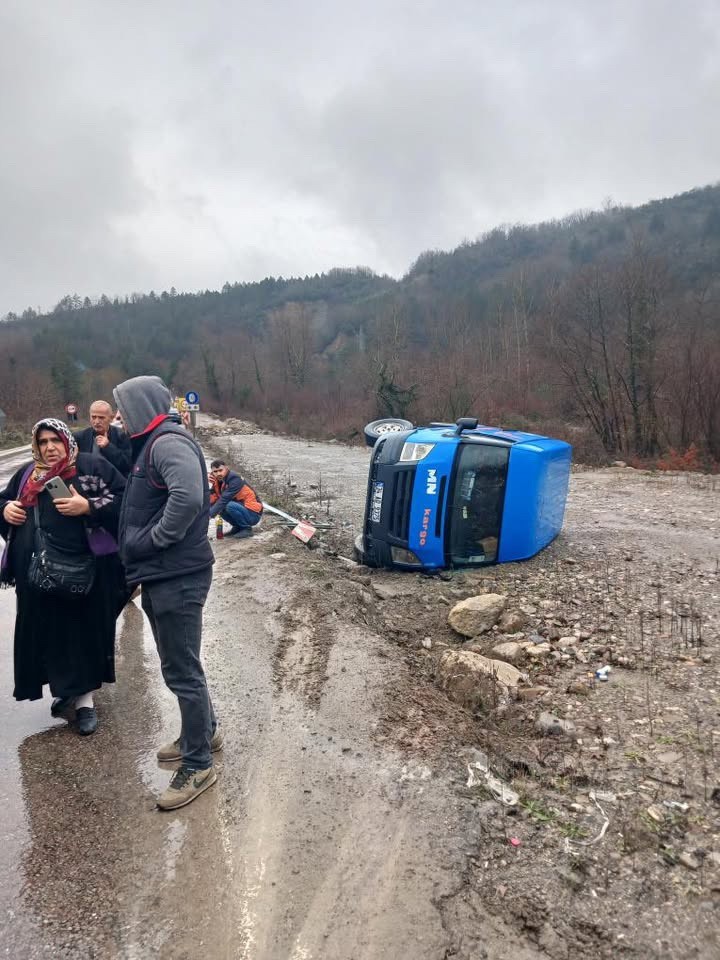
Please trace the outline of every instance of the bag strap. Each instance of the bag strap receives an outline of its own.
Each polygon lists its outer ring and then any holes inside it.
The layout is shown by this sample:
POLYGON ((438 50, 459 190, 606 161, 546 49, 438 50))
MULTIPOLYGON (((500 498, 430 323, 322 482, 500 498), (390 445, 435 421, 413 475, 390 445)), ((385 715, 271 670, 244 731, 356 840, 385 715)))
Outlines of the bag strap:
MULTIPOLYGON (((31 464, 27 469, 21 479, 18 495, 22 493, 23 488, 34 468, 34 464, 31 464)), ((35 528, 36 530, 40 529, 39 514, 39 510, 37 498, 33 506, 33 515, 35 528)))
POLYGON ((34 470, 35 465, 33 461, 26 469, 21 478, 18 490, 18 498, 22 493, 23 489, 33 470, 34 470))
POLYGON ((43 536, 47 536, 40 524, 40 516, 39 507, 37 501, 33 506, 33 512, 35 536, 36 545, 40 544, 43 536))
POLYGON ((156 482, 153 473, 157 474, 157 471, 153 468, 151 460, 153 448, 158 439, 160 439, 164 434, 163 434, 150 440, 144 452, 145 474, 151 485, 157 489, 167 489, 165 484, 156 482))
POLYGON ((186 443, 197 453, 197 445, 191 438, 178 431, 172 430, 168 430, 158 435, 151 439, 144 449, 143 455, 145 466, 145 474, 152 486, 157 489, 166 490, 167 486, 161 482, 156 482, 153 473, 159 476, 158 472, 153 466, 151 461, 152 453, 155 443, 164 437, 172 435, 177 437, 182 441, 186 443))

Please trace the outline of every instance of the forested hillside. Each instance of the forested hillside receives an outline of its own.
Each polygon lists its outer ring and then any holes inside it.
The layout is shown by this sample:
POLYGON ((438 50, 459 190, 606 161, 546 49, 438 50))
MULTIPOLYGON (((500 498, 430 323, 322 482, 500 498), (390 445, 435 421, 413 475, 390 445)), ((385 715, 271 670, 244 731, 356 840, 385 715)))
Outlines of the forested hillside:
POLYGON ((501 227, 452 251, 423 252, 399 282, 366 269, 336 270, 312 277, 226 284, 220 292, 135 294, 124 299, 66 297, 48 314, 9 315, 0 326, 0 404, 13 421, 25 423, 74 399, 85 413, 90 400, 107 395, 116 381, 140 373, 158 373, 179 390, 197 388, 207 409, 249 417, 268 425, 319 436, 353 437, 365 421, 383 415, 401 415, 417 421, 475 415, 488 422, 537 428, 571 439, 582 457, 634 457, 711 465, 720 459, 720 187, 715 185, 633 209, 615 206, 533 226, 501 227))

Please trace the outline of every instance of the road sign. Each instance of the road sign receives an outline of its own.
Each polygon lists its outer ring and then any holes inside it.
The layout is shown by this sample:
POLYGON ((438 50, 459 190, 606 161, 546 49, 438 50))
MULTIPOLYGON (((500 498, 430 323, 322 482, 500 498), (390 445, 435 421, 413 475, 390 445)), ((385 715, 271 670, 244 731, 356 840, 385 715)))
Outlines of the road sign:
POLYGON ((71 415, 77 414, 77 406, 72 403, 68 403, 65 407, 65 412, 71 415))
POLYGON ((189 412, 199 412, 200 408, 200 403, 192 403, 185 401, 185 410, 189 412))
POLYGON ((193 408, 189 405, 197 405, 199 410, 199 396, 196 392, 192 391, 188 391, 185 396, 185 399, 190 409, 193 408))
POLYGON ((304 543, 308 543, 315 534, 317 529, 312 524, 307 521, 302 520, 290 531, 293 535, 304 543))

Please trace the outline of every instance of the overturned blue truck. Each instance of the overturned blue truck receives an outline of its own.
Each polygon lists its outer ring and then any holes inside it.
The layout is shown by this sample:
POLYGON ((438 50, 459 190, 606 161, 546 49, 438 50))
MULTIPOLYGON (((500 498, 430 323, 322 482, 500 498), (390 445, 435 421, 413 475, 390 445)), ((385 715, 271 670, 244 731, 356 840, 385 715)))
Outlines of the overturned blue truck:
POLYGON ((555 538, 562 528, 571 464, 571 446, 566 442, 537 435, 482 426, 474 418, 461 418, 454 424, 436 423, 416 428, 406 420, 386 418, 366 425, 365 440, 372 448, 363 531, 355 543, 356 560, 369 566, 414 570, 428 570, 523 560, 535 555, 555 538))

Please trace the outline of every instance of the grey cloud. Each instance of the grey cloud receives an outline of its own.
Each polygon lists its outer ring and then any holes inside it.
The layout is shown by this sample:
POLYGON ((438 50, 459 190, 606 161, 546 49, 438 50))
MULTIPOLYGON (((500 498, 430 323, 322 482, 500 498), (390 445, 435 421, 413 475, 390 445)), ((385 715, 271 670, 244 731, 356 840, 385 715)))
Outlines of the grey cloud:
POLYGON ((399 275, 425 247, 448 247, 503 222, 532 221, 600 204, 607 195, 632 204, 719 179, 720 135, 714 119, 720 110, 720 12, 714 0, 679 5, 669 0, 585 4, 567 0, 425 0, 345 4, 323 0, 305 6, 286 0, 265 4, 160 0, 156 3, 78 0, 61 4, 8 0, 0 33, 0 81, 3 91, 0 118, 11 146, 0 157, 0 279, 3 310, 52 301, 70 291, 100 293, 175 286, 190 289, 274 273, 301 273, 359 261, 399 275))
POLYGON ((72 61, 67 51, 54 45, 48 36, 6 14, 0 28, 0 125, 5 132, 4 148, 0 155, 0 287, 6 307, 18 309, 35 303, 45 306, 69 291, 94 289, 119 292, 133 288, 149 275, 148 267, 124 241, 115 219, 131 215, 143 202, 144 188, 133 167, 131 152, 133 131, 132 118, 121 111, 88 102, 82 89, 72 88, 72 61))
POLYGON ((462 236, 502 222, 561 215, 577 206, 598 205, 607 193, 631 203, 684 189, 717 178, 720 138, 708 121, 720 109, 720 86, 711 75, 718 55, 718 27, 659 3, 630 13, 619 5, 604 7, 593 16, 582 4, 562 9, 562 18, 547 12, 530 27, 519 28, 510 47, 498 47, 496 30, 483 42, 480 18, 460 33, 439 29, 433 48, 406 52, 401 60, 377 64, 368 82, 342 91, 325 114, 317 139, 324 144, 327 163, 310 182, 319 197, 332 191, 336 203, 406 261, 421 247, 458 243, 462 236), (472 37, 474 57, 467 46, 472 37))

